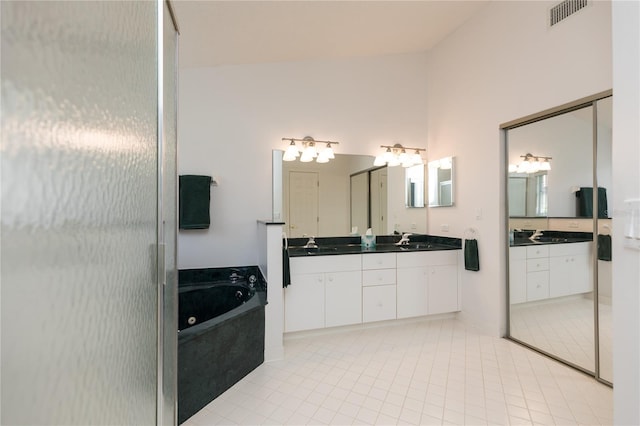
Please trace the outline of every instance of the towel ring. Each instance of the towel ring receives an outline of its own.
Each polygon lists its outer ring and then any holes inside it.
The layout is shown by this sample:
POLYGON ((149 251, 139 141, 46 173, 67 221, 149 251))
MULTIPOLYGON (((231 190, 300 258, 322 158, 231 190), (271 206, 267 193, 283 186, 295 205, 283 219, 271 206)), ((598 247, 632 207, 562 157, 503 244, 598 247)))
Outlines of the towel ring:
POLYGON ((463 236, 464 236, 464 239, 477 239, 478 234, 479 234, 477 230, 473 228, 470 227, 470 228, 465 229, 463 236))

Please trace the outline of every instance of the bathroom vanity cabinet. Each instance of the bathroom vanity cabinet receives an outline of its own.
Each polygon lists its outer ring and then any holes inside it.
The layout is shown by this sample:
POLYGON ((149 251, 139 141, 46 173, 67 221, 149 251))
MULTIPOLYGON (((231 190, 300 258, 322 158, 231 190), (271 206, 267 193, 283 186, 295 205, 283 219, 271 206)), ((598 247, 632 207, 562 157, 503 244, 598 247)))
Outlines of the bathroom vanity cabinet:
POLYGON ((362 323, 459 311, 460 307, 458 259, 461 250, 436 250, 405 253, 376 253, 299 257, 290 258, 291 284, 284 291, 284 332, 291 332, 362 323))
POLYGON ((509 253, 510 257, 509 277, 510 281, 510 302, 513 304, 585 293, 592 291, 593 272, 592 259, 592 242, 579 242, 575 243, 546 244, 510 247, 509 253))
POLYGON ((362 319, 361 273, 362 263, 362 254, 352 255, 291 258, 291 285, 285 289, 285 332, 297 331, 360 323, 362 319))

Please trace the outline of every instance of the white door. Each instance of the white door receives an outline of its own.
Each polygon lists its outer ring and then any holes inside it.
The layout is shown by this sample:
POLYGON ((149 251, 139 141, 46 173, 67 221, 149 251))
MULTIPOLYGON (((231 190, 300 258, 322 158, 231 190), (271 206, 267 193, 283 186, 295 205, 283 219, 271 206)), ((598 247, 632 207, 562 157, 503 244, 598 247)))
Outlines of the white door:
POLYGON ((294 238, 313 236, 318 236, 319 208, 319 182, 318 173, 314 172, 297 172, 291 171, 289 175, 289 237, 294 238))
POLYGON ((371 226, 372 230, 375 235, 382 235, 387 233, 387 217, 387 169, 385 168, 371 172, 370 193, 371 191, 371 226))

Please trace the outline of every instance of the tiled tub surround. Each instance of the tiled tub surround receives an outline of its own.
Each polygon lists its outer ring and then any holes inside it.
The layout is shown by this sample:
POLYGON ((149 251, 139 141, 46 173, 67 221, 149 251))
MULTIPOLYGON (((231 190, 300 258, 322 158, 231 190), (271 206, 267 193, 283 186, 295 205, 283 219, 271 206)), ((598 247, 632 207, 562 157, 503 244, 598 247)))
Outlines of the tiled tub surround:
POLYGON ((411 244, 407 246, 396 246, 399 236, 377 237, 376 247, 371 249, 360 248, 360 237, 319 238, 315 240, 319 247, 327 250, 308 250, 292 244, 306 243, 307 239, 289 239, 291 283, 284 291, 285 309, 284 332, 293 332, 310 330, 455 312, 460 310, 460 283, 461 241, 452 237, 411 236, 411 244))
POLYGON ((180 329, 178 336, 178 422, 182 423, 261 364, 264 360, 264 335, 265 331, 264 308, 266 301, 266 283, 258 267, 253 267, 195 269, 179 271, 179 319, 180 329), (231 304, 224 308, 221 304, 231 304))

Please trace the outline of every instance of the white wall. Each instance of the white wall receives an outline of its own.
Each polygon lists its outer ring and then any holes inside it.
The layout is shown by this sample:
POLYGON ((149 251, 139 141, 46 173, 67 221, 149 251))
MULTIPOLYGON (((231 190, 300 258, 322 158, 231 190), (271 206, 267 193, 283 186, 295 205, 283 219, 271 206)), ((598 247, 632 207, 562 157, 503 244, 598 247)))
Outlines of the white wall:
POLYGON ((481 271, 463 273, 463 318, 496 335, 504 333, 506 324, 505 305, 505 173, 504 146, 499 129, 499 124, 612 88, 610 2, 598 2, 577 13, 551 29, 547 27, 546 18, 550 2, 536 1, 492 2, 456 32, 430 52, 428 77, 429 139, 428 152, 430 160, 451 155, 456 156, 456 207, 432 209, 429 214, 429 233, 441 233, 441 224, 449 224, 451 236, 463 237, 467 228, 475 228, 478 232, 481 271))
POLYGON ((425 147, 427 138, 426 113, 427 103, 426 80, 427 66, 425 53, 371 58, 219 67, 207 69, 182 69, 179 81, 179 174, 214 174, 221 184, 212 190, 212 221, 210 230, 183 232, 179 234, 179 268, 209 267, 256 264, 256 219, 271 218, 271 149, 287 147, 281 137, 301 138, 308 135, 321 140, 340 141, 336 153, 377 155, 380 144, 402 143, 408 146, 425 147))
POLYGON ((640 199, 640 120, 640 17, 640 6, 638 2, 614 1, 613 6, 613 138, 612 148, 614 197, 613 202, 613 315, 614 337, 614 424, 619 425, 640 425, 640 324, 640 294, 639 290, 640 276, 640 251, 624 248, 623 226, 625 213, 624 199, 640 199))

